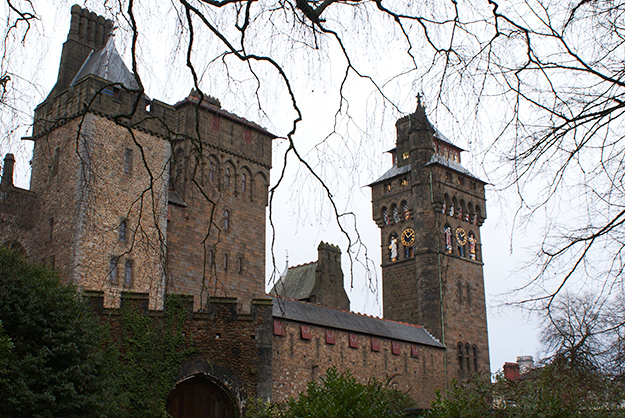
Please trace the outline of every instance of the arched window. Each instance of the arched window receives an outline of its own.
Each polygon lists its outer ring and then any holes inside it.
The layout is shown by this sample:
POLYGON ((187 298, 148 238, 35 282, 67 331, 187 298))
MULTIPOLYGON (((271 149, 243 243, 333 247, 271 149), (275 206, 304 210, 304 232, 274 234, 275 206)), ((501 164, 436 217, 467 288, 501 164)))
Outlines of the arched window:
POLYGON ((476 345, 473 345, 473 355, 474 369, 475 371, 479 371, 478 362, 478 349, 476 345))
POLYGON ((385 207, 383 207, 382 210, 382 217, 384 225, 389 225, 390 223, 389 215, 388 213, 388 209, 385 207))
POLYGON ((397 205, 393 204, 392 208, 393 218, 394 223, 396 223, 400 222, 400 218, 399 211, 397 205))
POLYGON ((398 235, 394 232, 390 234, 388 250, 389 248, 389 257, 391 262, 397 261, 398 257, 398 235))
POLYGON ((471 348, 469 343, 466 343, 465 347, 466 353, 466 359, 467 371, 470 371, 471 367, 471 363, 470 359, 471 355, 471 348))
POLYGON ((247 178, 245 173, 242 173, 241 176, 241 192, 244 193, 246 192, 247 178))
POLYGON ((474 210, 473 206, 471 202, 469 202, 468 205, 468 216, 467 221, 469 221, 472 219, 473 219, 474 214, 474 210))
POLYGON ((464 370, 464 360, 463 345, 460 341, 458 344, 458 366, 460 370, 464 370))
POLYGON ((231 174, 230 169, 228 166, 225 171, 225 185, 226 187, 230 186, 230 180, 231 174))
POLYGON ((468 213, 466 209, 466 205, 464 200, 462 199, 461 198, 459 211, 458 215, 458 219, 463 220, 467 220, 468 222, 468 213))
POLYGON ((212 183, 215 178, 215 169, 216 171, 215 163, 211 161, 209 165, 209 173, 208 178, 209 176, 209 181, 212 183))
POLYGON ((212 248, 208 253, 208 264, 209 266, 213 266, 214 258, 214 254, 212 248))
POLYGON ((482 216, 481 213, 481 209, 479 205, 477 205, 476 204, 474 218, 473 216, 472 223, 477 226, 482 216))
POLYGON ((451 206, 449 210, 449 216, 453 216, 455 215, 457 210, 458 210, 458 203, 456 197, 453 197, 452 200, 451 206))
POLYGON ((130 286, 132 285, 133 273, 132 264, 133 264, 131 260, 127 260, 125 261, 124 272, 124 285, 126 286, 130 286))
POLYGON ((238 257, 238 264, 237 269, 239 274, 241 274, 243 269, 242 264, 242 257, 238 257))
POLYGON ((120 242, 125 243, 126 241, 126 233, 127 221, 124 219, 120 221, 119 228, 119 232, 118 230, 119 240, 120 242))
POLYGON ((444 196, 441 213, 446 214, 451 205, 451 203, 449 195, 446 193, 445 192, 444 196))
POLYGON ((403 201, 402 206, 403 215, 405 220, 409 220, 410 219, 410 215, 407 201, 403 201))
POLYGON ((229 219, 229 212, 230 211, 226 210, 224 212, 224 229, 225 231, 229 231, 230 224, 229 219))

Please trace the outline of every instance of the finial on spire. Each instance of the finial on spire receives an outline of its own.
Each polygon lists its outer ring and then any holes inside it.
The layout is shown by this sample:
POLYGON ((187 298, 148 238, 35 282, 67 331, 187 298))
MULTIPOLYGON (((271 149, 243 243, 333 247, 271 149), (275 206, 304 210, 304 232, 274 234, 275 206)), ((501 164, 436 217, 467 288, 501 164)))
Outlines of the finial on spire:
POLYGON ((287 274, 289 268, 288 257, 288 250, 285 250, 286 254, 286 264, 284 269, 280 277, 285 277, 287 274))
POLYGON ((423 95, 422 93, 418 93, 416 96, 417 100, 417 109, 421 107, 424 108, 425 108, 424 104, 422 103, 423 95))

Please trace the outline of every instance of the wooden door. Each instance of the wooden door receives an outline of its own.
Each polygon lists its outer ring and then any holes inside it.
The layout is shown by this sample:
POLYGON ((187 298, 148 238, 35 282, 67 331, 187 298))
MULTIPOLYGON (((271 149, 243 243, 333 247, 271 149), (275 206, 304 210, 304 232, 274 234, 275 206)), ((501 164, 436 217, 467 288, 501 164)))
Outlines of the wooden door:
POLYGON ((206 378, 198 376, 179 383, 169 396, 167 406, 167 411, 173 418, 235 418, 234 407, 232 402, 224 390, 206 378))

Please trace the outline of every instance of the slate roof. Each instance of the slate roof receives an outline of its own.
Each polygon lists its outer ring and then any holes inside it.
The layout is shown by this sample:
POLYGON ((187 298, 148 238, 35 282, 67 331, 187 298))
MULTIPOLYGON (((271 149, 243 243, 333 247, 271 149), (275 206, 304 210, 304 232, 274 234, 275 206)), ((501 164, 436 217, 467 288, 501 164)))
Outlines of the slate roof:
POLYGON ((397 176, 403 174, 407 173, 411 171, 411 165, 409 164, 401 167, 394 166, 385 173, 379 178, 373 182, 367 186, 371 186, 397 176))
POLYGON ((118 83, 129 89, 138 90, 139 86, 132 72, 127 68, 115 47, 114 42, 114 37, 110 37, 105 47, 98 51, 92 51, 87 58, 80 69, 75 76, 69 86, 74 86, 81 80, 88 75, 94 75, 113 83, 118 83))
POLYGON ((401 341, 441 348, 446 347, 422 327, 378 318, 341 310, 318 306, 313 304, 272 296, 273 302, 273 317, 281 319, 294 321, 313 325, 369 335, 401 341))
POLYGON ((270 292, 270 295, 280 296, 297 300, 308 299, 316 283, 316 274, 317 262, 312 262, 307 264, 292 267, 287 270, 286 274, 281 277, 276 283, 270 292))
POLYGON ((459 163, 448 159, 438 154, 433 154, 429 162, 425 164, 426 166, 434 164, 439 164, 445 166, 463 174, 467 175, 476 179, 479 179, 459 163))

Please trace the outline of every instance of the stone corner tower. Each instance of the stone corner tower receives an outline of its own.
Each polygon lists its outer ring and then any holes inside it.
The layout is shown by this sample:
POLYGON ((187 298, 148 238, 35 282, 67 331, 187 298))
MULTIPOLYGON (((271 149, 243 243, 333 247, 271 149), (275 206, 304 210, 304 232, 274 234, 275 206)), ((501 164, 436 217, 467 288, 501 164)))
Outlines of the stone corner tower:
POLYGON ((484 182, 474 176, 461 165, 460 154, 462 150, 447 139, 428 120, 420 98, 415 112, 398 120, 396 148, 390 150, 393 160, 393 167, 370 185, 372 192, 373 218, 381 230, 384 318, 423 326, 447 347, 445 365, 446 381, 464 379, 477 371, 490 372, 485 296, 480 228, 486 216, 484 182))

